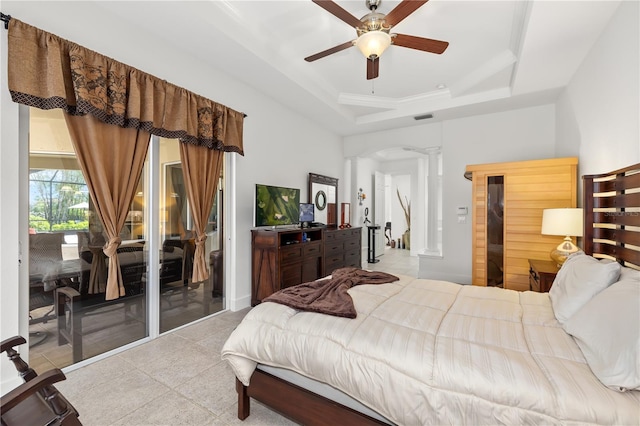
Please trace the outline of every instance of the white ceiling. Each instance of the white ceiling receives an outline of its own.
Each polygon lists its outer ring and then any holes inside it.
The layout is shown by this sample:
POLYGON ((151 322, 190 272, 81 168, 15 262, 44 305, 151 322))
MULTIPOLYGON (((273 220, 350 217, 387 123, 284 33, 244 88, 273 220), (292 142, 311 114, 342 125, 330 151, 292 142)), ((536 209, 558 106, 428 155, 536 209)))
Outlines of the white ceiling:
MULTIPOLYGON (((380 76, 373 80, 366 80, 366 60, 355 46, 310 63, 302 58, 357 38, 354 29, 309 0, 282 1, 209 0, 204 1, 104 1, 82 2, 83 7, 100 9, 100 14, 115 25, 134 25, 178 48, 194 55, 341 135, 350 135, 419 124, 469 115, 552 102, 569 81, 619 5, 619 0, 526 1, 430 0, 393 28, 391 32, 449 41, 449 46, 442 56, 392 45, 380 58, 380 76), (412 117, 428 113, 435 115, 431 120, 417 121, 412 117)), ((368 12, 364 0, 336 0, 340 6, 359 19, 368 12)), ((383 0, 378 11, 385 14, 399 4, 399 0, 383 0)))
MULTIPOLYGON (((161 2, 128 2, 125 9, 119 1, 101 5, 124 19, 145 15, 145 20, 136 19, 136 24, 224 70, 230 74, 342 135, 348 135, 424 123, 413 119, 417 114, 434 113, 431 121, 550 102, 569 81, 619 5, 619 1, 483 1, 431 0, 393 28, 391 32, 449 41, 449 46, 442 56, 392 45, 380 58, 380 76, 373 80, 366 80, 366 60, 355 46, 310 63, 302 58, 357 38, 354 29, 309 0, 269 1, 231 1, 161 2), (170 23, 189 23, 175 27, 176 31, 166 31, 170 23)), ((340 6, 359 19, 368 12, 364 0, 336 0, 340 6)), ((399 4, 399 0, 383 0, 378 11, 385 14, 399 4)))

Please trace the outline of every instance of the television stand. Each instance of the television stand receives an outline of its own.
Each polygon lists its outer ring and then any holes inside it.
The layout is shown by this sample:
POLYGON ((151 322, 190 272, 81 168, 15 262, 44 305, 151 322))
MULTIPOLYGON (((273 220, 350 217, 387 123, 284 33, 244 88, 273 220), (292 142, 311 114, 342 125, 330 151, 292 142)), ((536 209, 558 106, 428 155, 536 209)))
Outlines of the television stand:
POLYGON ((251 274, 252 284, 251 305, 255 306, 268 296, 281 289, 306 282, 310 282, 328 275, 338 268, 349 266, 362 267, 361 240, 361 228, 342 229, 322 227, 301 228, 296 226, 288 229, 251 229, 252 241, 252 269, 251 274))

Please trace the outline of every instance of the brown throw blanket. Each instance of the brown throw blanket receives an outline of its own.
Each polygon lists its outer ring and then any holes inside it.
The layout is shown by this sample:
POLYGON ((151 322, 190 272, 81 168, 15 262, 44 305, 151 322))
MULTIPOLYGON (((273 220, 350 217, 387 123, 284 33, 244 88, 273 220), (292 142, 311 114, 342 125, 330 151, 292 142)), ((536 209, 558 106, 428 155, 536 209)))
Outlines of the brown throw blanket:
POLYGON ((301 284, 283 289, 265 298, 262 302, 276 302, 298 310, 320 313, 341 317, 356 318, 357 314, 351 296, 346 292, 353 286, 364 284, 382 284, 400 280, 395 276, 387 273, 376 271, 367 271, 353 267, 346 267, 335 270, 329 280, 319 280, 301 284))

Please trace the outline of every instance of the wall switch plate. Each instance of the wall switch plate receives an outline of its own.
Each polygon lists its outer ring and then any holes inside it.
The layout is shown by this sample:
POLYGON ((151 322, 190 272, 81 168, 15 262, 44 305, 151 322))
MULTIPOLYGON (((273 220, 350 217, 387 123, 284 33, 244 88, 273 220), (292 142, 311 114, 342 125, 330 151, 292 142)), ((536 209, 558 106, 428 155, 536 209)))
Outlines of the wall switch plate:
POLYGON ((457 214, 460 215, 467 215, 468 213, 468 208, 466 207, 457 207, 457 214))

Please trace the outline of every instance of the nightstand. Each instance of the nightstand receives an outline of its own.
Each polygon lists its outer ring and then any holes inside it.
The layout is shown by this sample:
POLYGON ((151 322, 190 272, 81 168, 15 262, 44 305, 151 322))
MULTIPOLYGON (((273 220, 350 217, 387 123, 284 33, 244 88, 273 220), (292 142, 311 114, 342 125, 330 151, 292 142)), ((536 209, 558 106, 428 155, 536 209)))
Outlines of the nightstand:
POLYGON ((548 260, 537 260, 529 259, 528 261, 530 266, 529 277, 530 290, 538 292, 548 292, 551 287, 559 269, 555 262, 548 260))

